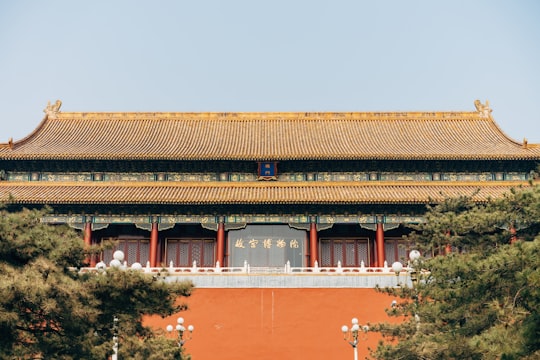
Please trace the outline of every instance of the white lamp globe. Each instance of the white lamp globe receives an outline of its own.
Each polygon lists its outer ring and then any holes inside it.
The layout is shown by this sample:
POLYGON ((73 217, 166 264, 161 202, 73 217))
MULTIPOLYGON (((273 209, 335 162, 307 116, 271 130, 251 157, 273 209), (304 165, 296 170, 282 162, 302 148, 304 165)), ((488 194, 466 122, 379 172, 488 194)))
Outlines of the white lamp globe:
POLYGON ((120 250, 117 250, 113 253, 113 257, 114 259, 120 261, 118 262, 123 262, 125 257, 124 254, 124 252, 120 250))
POLYGON ((132 264, 131 267, 132 270, 142 270, 142 265, 140 263, 136 262, 132 264))
POLYGON ((348 331, 348 327, 345 325, 343 325, 341 329, 343 333, 347 333, 348 331))
POLYGON ((392 269, 396 274, 401 272, 403 270, 403 266, 399 261, 398 263, 397 261, 392 264, 392 269))
POLYGON ((120 268, 122 265, 122 264, 119 260, 115 259, 113 259, 112 261, 111 259, 109 266, 110 264, 110 267, 120 268))
POLYGON ((193 325, 189 325, 188 327, 188 331, 191 332, 195 331, 194 330, 194 326, 193 325))
POLYGON ((414 261, 418 260, 421 256, 421 253, 417 250, 412 250, 411 252, 410 250, 409 256, 410 260, 414 262, 414 261))
POLYGON ((169 333, 173 331, 173 329, 174 329, 172 325, 167 325, 166 329, 169 333))
POLYGON ((101 261, 97 263, 95 267, 99 272, 104 271, 106 268, 106 264, 102 261, 101 261))

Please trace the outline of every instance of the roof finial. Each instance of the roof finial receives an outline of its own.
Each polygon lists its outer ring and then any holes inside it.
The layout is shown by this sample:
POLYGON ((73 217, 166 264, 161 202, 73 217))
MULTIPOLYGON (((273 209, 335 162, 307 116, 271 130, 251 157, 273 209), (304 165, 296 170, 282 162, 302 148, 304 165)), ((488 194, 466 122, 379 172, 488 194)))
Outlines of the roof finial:
POLYGON ((43 111, 47 114, 47 116, 51 118, 55 118, 60 111, 60 106, 61 108, 62 103, 60 100, 56 100, 56 101, 52 106, 49 100, 46 107, 43 111))
POLYGON ((523 148, 527 148, 528 142, 528 141, 525 137, 523 140, 523 148))
POLYGON ((480 100, 475 100, 474 104, 478 112, 485 117, 488 117, 492 110, 489 106, 489 102, 487 99, 485 104, 482 104, 480 100))

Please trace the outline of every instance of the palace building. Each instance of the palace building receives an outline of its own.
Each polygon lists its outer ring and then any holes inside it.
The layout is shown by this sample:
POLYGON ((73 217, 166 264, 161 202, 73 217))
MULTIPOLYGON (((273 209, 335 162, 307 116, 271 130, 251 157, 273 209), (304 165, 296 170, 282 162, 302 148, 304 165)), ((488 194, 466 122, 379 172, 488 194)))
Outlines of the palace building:
MULTIPOLYGON (((540 159, 540 146, 516 142, 507 137, 494 121, 488 106, 476 101, 476 112, 330 112, 200 113, 118 113, 60 112, 61 101, 45 108, 46 115, 35 131, 21 140, 0 144, 0 198, 13 206, 37 207, 50 204, 55 212, 43 220, 52 223, 66 223, 81 230, 88 245, 112 238, 125 251, 128 263, 137 262, 155 267, 172 264, 177 267, 202 266, 239 267, 247 263, 252 267, 329 267, 380 267, 404 257, 407 249, 399 246, 410 225, 423 221, 426 206, 451 196, 468 195, 479 201, 500 196, 512 187, 528 186, 540 159)), ((102 259, 111 260, 111 253, 105 253, 102 259)))
MULTIPOLYGON (((362 323, 385 321, 390 299, 372 289, 377 285, 394 286, 396 280, 388 264, 407 260, 408 248, 402 237, 423 221, 427 206, 455 196, 470 196, 479 203, 501 196, 512 188, 538 185, 536 171, 540 158, 540 145, 511 140, 495 123, 488 105, 476 101, 474 111, 380 112, 341 112, 179 113, 139 112, 109 113, 60 111, 60 101, 45 108, 45 117, 33 132, 21 140, 0 144, 0 199, 11 209, 51 206, 53 211, 42 220, 52 224, 67 224, 79 230, 86 244, 97 244, 110 239, 125 253, 128 266, 138 262, 148 271, 168 274, 166 280, 189 278, 197 285, 185 318, 198 329, 186 347, 195 359, 211 359, 218 353, 221 359, 332 359, 349 357, 350 346, 341 340, 341 325, 357 316, 362 323)), ((112 249, 88 259, 89 268, 112 259, 112 249)), ((379 339, 368 334, 359 354, 366 356, 379 339)), ((164 328, 166 319, 149 319, 152 325, 164 328)), ((446 250, 433 248, 433 255, 446 250)))

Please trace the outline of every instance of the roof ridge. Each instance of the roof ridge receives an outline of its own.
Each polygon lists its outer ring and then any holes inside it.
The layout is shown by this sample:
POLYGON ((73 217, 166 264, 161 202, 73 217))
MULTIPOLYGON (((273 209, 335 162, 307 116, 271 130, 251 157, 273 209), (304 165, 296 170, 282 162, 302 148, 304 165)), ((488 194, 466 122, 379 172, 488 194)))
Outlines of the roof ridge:
POLYGON ((61 112, 57 114, 56 119, 61 120, 69 120, 75 118, 109 118, 129 120, 152 117, 157 120, 172 118, 186 117, 208 119, 222 119, 231 118, 240 119, 256 117, 261 120, 267 120, 287 118, 295 119, 302 118, 309 120, 334 119, 373 119, 380 120, 383 118, 415 119, 450 118, 455 119, 460 117, 473 118, 481 120, 489 119, 475 111, 373 111, 365 112, 359 111, 349 112, 345 111, 311 112, 292 111, 258 112, 237 112, 231 111, 229 112, 61 112))

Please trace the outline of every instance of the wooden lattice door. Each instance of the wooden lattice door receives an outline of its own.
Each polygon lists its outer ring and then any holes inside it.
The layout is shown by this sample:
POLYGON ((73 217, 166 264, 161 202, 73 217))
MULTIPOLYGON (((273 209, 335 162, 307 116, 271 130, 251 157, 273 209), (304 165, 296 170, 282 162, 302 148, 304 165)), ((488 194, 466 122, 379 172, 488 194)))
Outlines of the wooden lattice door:
POLYGON ((215 243, 215 239, 167 239, 166 248, 166 262, 168 266, 172 262, 174 267, 191 267, 195 261, 198 267, 211 267, 215 266, 214 261, 215 243))
POLYGON ((113 240, 117 242, 117 246, 112 249, 105 249, 102 255, 102 259, 107 265, 113 259, 113 255, 114 251, 119 250, 123 251, 125 256, 125 262, 126 260, 129 266, 135 262, 140 262, 144 267, 149 260, 149 239, 106 239, 109 240, 113 240))

